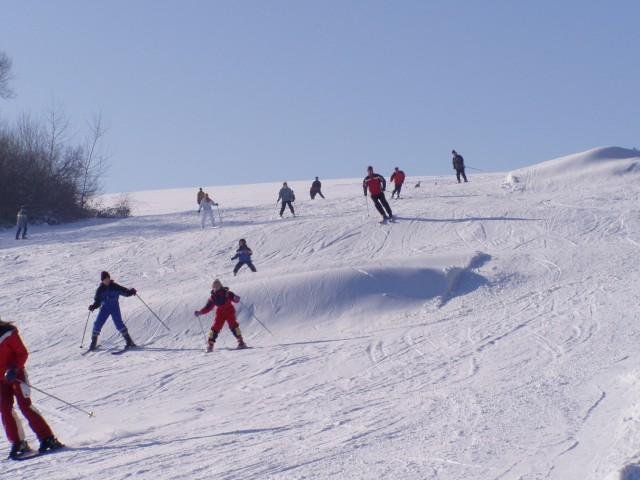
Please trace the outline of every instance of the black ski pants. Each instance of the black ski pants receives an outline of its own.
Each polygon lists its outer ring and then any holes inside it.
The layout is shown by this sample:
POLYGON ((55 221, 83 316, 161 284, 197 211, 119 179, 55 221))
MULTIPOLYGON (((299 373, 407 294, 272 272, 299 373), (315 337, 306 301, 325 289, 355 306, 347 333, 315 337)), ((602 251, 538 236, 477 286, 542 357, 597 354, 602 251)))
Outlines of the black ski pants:
POLYGON ((280 212, 280 216, 282 216, 285 210, 285 207, 288 206, 291 212, 291 213, 295 215, 294 209, 291 201, 282 201, 280 212))
POLYGON ((325 198, 321 191, 319 190, 311 190, 310 192, 310 196, 312 200, 316 198, 315 197, 316 195, 320 195, 320 197, 324 199, 325 198))
POLYGON ((22 238, 25 239, 27 234, 27 227, 26 225, 23 227, 18 227, 16 234, 16 240, 19 239, 21 233, 22 231, 22 238))
POLYGON ((461 183, 461 175, 464 180, 464 182, 467 182, 467 178, 465 174, 465 170, 464 167, 462 168, 457 168, 456 171, 456 175, 458 183, 461 183))
POLYGON ((243 265, 247 265, 251 270, 253 272, 257 272, 256 268, 251 261, 247 262, 241 261, 239 261, 234 268, 233 272, 235 276, 243 265))
POLYGON ((398 199, 402 188, 402 185, 404 184, 396 184, 394 189, 392 193, 392 197, 393 199, 394 195, 396 195, 398 199))
POLYGON ((381 194, 373 195, 371 197, 375 207, 379 213, 384 217, 382 218, 392 217, 392 212, 390 207, 386 199, 384 192, 379 193, 381 194), (385 212, 386 209, 386 214, 385 212))

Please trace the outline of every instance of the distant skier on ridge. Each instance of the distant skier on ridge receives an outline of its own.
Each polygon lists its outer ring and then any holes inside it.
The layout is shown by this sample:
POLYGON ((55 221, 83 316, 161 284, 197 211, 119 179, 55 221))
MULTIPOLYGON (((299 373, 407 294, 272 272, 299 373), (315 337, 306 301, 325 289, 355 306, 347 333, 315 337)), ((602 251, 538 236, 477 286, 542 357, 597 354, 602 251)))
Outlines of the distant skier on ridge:
POLYGON ((6 435, 11 445, 9 458, 15 460, 32 451, 25 439, 24 432, 19 420, 15 414, 13 407, 15 398, 19 408, 40 442, 39 452, 43 453, 65 447, 54 435, 50 427, 42 416, 32 405, 28 378, 25 368, 25 364, 29 354, 19 335, 18 330, 12 323, 0 320, 0 404, 1 416, 6 435))
POLYGON ((242 336, 236 317, 236 312, 233 303, 238 303, 241 299, 227 288, 223 286, 220 280, 216 279, 213 283, 210 297, 205 306, 201 309, 194 312, 196 317, 206 314, 216 308, 214 320, 209 333, 206 352, 212 352, 215 342, 225 322, 227 323, 238 343, 237 349, 247 348, 242 336))
POLYGON ((94 323, 93 328, 91 343, 89 347, 90 351, 96 350, 98 338, 106 320, 111 316, 115 326, 124 338, 126 343, 125 348, 131 348, 136 346, 129 334, 127 328, 122 319, 119 304, 119 297, 122 296, 128 297, 138 295, 135 288, 128 289, 112 281, 109 273, 105 271, 101 271, 101 283, 95 292, 94 303, 87 307, 91 312, 99 308, 100 310, 94 323))
POLYGON ((325 198, 321 191, 321 182, 320 182, 318 177, 315 177, 315 179, 312 183, 310 190, 310 196, 312 200, 314 200, 316 195, 320 195, 320 197, 324 199, 325 198))
POLYGON ((395 167, 394 171, 391 175, 390 182, 394 183, 394 189, 391 198, 393 199, 395 194, 399 200, 400 196, 400 193, 404 182, 406 177, 404 172, 397 167, 395 167))
POLYGON ((467 178, 465 174, 465 169, 464 160, 462 156, 455 151, 457 150, 452 150, 453 159, 452 160, 453 168, 456 172, 456 176, 459 184, 461 181, 461 175, 464 180, 465 184, 467 182, 467 178))
POLYGON ((205 192, 203 191, 202 187, 200 187, 198 192, 197 193, 197 197, 198 213, 200 213, 201 209, 201 205, 200 207, 201 202, 205 196, 205 192))
POLYGON ((282 202, 280 211, 279 215, 281 219, 287 205, 295 218, 295 212, 292 204, 295 200, 295 194, 293 190, 289 188, 287 182, 283 182, 283 185, 279 192, 278 200, 277 200, 276 204, 280 201, 282 202))
POLYGON ((368 166, 367 171, 367 175, 363 181, 363 187, 365 198, 367 195, 367 189, 369 192, 372 200, 377 210, 383 217, 382 224, 388 220, 394 218, 390 207, 386 199, 384 192, 386 188, 386 182, 383 176, 376 173, 375 174, 372 166, 368 166))

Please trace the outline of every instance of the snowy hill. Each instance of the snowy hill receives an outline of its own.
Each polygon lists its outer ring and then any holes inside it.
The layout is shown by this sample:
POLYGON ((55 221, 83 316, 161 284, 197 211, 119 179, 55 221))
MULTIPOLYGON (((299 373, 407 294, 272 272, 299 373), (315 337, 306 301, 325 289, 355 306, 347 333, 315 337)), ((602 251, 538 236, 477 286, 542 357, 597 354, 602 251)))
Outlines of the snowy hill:
MULTIPOLYGON (((201 231, 195 209, 195 188, 132 193, 138 216, 118 221, 90 221, 55 227, 33 227, 30 241, 16 242, 8 231, 0 239, 0 316, 16 321, 32 353, 28 365, 32 384, 96 412, 92 419, 36 392, 33 398, 69 450, 24 462, 2 461, 3 478, 91 479, 461 479, 632 479, 640 469, 640 383, 638 317, 640 269, 640 173, 635 152, 621 149, 596 149, 513 172, 505 185, 504 174, 470 175, 470 183, 458 185, 453 177, 423 177, 421 189, 409 177, 401 200, 390 201, 398 222, 381 226, 374 208, 366 206, 359 180, 324 181, 325 199, 308 200, 308 183, 289 182, 297 192, 297 218, 277 219, 277 184, 205 188, 222 206, 222 226, 201 231), (172 329, 167 333, 137 298, 121 299, 123 314, 134 339, 145 348, 115 356, 107 351, 123 343, 109 322, 100 337, 105 350, 82 356, 79 346, 89 304, 104 268, 124 286, 132 286, 172 329), (219 278, 242 298, 238 317, 251 350, 235 351, 233 336, 225 327, 213 353, 204 355, 202 329, 192 311, 205 305, 213 278, 219 278), (239 238, 247 238, 259 273, 243 270, 234 278, 232 257, 239 238)), ((206 330, 212 318, 201 317, 206 330)))

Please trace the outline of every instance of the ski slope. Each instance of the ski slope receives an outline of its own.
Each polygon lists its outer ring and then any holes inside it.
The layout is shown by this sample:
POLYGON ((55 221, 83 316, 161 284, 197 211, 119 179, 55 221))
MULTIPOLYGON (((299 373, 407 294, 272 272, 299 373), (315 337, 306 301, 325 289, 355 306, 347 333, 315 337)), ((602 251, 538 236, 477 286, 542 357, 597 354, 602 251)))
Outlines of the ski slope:
MULTIPOLYGON (((30 227, 30 240, 16 243, 10 230, 0 237, 0 316, 15 321, 31 351, 28 367, 32 384, 97 413, 92 419, 35 391, 32 397, 68 450, 23 462, 2 461, 2 478, 89 479, 476 479, 640 479, 640 339, 638 323, 640 296, 640 152, 616 148, 601 148, 502 174, 469 175, 469 184, 457 184, 454 177, 421 177, 422 188, 409 176, 401 200, 390 201, 398 222, 381 226, 371 204, 368 215, 359 179, 322 182, 326 199, 308 200, 309 183, 289 182, 297 194, 297 218, 278 219, 275 204, 279 184, 205 188, 222 206, 222 226, 201 230, 195 204, 196 188, 132 193, 136 216, 119 221, 95 220, 54 227, 30 227), (83 356, 79 347, 88 308, 103 268, 119 283, 135 289, 172 329, 166 332, 137 298, 121 298, 121 308, 134 340, 145 348, 116 356, 107 353, 123 344, 109 320, 100 339, 105 350, 83 356), (238 317, 250 350, 236 351, 232 335, 225 327, 212 354, 204 354, 204 338, 193 311, 205 304, 215 277, 243 298, 238 317), (259 273, 253 274, 245 267, 234 279, 231 259, 239 238, 247 238, 259 273), (270 336, 255 316, 273 332, 270 336)), ((207 329, 212 316, 201 317, 207 329)))

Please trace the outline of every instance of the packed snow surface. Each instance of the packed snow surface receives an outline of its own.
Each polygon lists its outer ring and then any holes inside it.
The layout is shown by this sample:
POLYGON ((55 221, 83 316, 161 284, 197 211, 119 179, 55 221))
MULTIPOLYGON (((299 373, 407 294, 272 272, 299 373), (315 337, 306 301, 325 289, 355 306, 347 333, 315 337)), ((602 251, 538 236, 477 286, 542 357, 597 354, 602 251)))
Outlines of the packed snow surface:
MULTIPOLYGON (((95 220, 54 227, 30 226, 30 240, 15 241, 11 230, 0 237, 0 316, 17 324, 31 352, 28 368, 32 384, 97 414, 93 419, 35 391, 32 397, 68 450, 23 462, 2 461, 2 478, 23 479, 448 479, 640 479, 640 342, 638 313, 640 301, 640 179, 637 152, 606 147, 504 174, 469 175, 470 183, 457 185, 454 176, 417 178, 408 177, 402 199, 390 201, 398 221, 382 226, 358 179, 326 181, 322 186, 327 199, 308 199, 309 182, 293 182, 298 217, 277 218, 277 184, 205 188, 221 206, 222 223, 201 231, 195 203, 196 188, 132 193, 136 217, 120 220, 95 220), (124 318, 141 350, 111 356, 123 343, 109 320, 101 336, 102 350, 84 356, 79 346, 100 271, 107 269, 118 283, 134 288, 171 328, 167 332, 137 297, 120 299, 124 318), (192 312, 205 305, 214 278, 219 278, 243 299, 237 315, 250 350, 236 351, 234 337, 225 327, 212 354, 205 354, 202 328, 192 312), (232 257, 239 238, 246 238, 259 273, 244 269, 234 278, 232 257)), ((211 315, 201 318, 204 330, 210 326, 211 315)))

